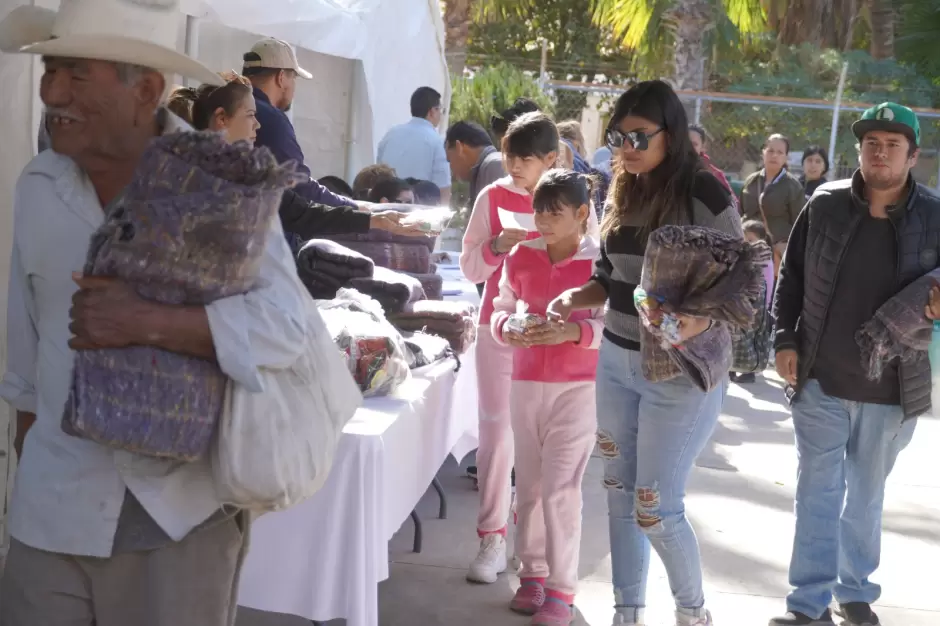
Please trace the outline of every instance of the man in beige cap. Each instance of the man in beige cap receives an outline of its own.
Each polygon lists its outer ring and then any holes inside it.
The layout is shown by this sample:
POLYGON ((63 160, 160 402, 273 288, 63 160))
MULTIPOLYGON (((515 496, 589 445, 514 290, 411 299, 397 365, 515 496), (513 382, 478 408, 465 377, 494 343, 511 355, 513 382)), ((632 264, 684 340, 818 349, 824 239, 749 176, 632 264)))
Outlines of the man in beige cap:
POLYGON ((118 279, 80 277, 92 233, 104 222, 105 212, 119 207, 146 145, 157 135, 186 128, 162 106, 168 75, 177 74, 205 82, 222 83, 218 74, 174 50, 182 17, 176 0, 62 0, 58 12, 22 5, 0 20, 0 51, 40 54, 45 68, 40 87, 52 147, 32 159, 18 179, 14 201, 14 239, 8 300, 8 366, 0 387, 0 395, 16 409, 19 465, 8 522, 12 541, 0 587, 0 624, 7 626, 228 626, 234 622, 238 574, 247 544, 247 518, 242 512, 221 509, 208 462, 174 463, 118 450, 63 432, 60 422, 71 382, 72 348, 97 349, 144 345, 214 361, 235 382, 260 391, 259 369, 283 367, 296 361, 305 333, 303 300, 290 277, 296 270, 277 219, 268 233, 258 290, 203 306, 167 306, 145 301, 118 279))
POLYGON ((292 108, 297 78, 309 79, 313 76, 299 65, 295 51, 288 43, 277 39, 270 38, 259 41, 243 57, 243 74, 251 80, 257 109, 256 116, 260 126, 257 133, 256 144, 270 149, 280 163, 293 159, 298 165, 298 170, 310 178, 309 182, 294 187, 297 193, 311 202, 336 207, 357 205, 353 200, 332 193, 313 178, 309 169, 305 164, 304 154, 298 142, 294 127, 285 112, 292 108))

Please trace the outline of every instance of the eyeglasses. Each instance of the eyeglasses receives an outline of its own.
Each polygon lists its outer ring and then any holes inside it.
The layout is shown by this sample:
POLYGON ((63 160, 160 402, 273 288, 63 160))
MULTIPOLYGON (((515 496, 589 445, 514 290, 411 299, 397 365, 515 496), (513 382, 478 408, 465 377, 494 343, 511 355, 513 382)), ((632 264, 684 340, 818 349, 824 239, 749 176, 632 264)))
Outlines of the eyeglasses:
POLYGON ((648 149, 649 145, 649 140, 664 131, 666 129, 661 127, 650 133, 639 131, 629 132, 625 133, 615 128, 607 128, 605 135, 605 140, 608 148, 614 150, 622 148, 625 143, 630 145, 635 151, 644 151, 648 149))

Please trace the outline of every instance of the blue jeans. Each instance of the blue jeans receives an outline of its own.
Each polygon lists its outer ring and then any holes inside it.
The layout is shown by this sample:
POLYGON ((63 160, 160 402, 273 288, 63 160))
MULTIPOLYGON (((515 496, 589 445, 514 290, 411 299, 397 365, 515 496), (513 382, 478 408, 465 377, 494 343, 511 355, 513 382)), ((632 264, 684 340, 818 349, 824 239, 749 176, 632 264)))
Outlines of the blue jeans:
POLYGON ((911 440, 916 420, 903 421, 902 407, 848 401, 826 395, 816 380, 809 380, 792 407, 799 463, 796 497, 796 530, 789 574, 790 584, 796 589, 787 597, 787 608, 816 618, 822 615, 834 597, 839 603, 858 602, 874 603, 880 596, 881 587, 868 580, 880 563, 881 529, 885 482, 900 452, 911 440))
POLYGON ((597 382, 598 443, 605 465, 604 483, 608 490, 610 537, 615 609, 630 622, 640 622, 644 606, 651 544, 664 563, 679 612, 696 617, 704 615, 704 597, 699 547, 693 528, 685 516, 684 501, 686 484, 695 460, 706 444, 716 425, 723 395, 723 385, 705 394, 683 376, 665 382, 651 383, 643 378, 640 353, 623 349, 605 339, 600 349, 597 382))

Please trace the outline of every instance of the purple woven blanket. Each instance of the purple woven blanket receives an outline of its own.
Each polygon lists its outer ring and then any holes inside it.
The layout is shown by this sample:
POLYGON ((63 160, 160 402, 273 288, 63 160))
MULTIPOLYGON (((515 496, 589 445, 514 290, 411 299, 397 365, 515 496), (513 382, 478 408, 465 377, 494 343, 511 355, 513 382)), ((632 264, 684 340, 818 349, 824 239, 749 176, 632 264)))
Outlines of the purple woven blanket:
MULTIPOLYGON (((298 182, 293 165, 279 166, 267 148, 254 149, 243 143, 229 145, 213 133, 175 133, 154 140, 143 155, 132 182, 124 196, 107 215, 104 225, 93 235, 84 271, 86 275, 115 276, 133 284, 142 298, 166 304, 204 305, 222 298, 251 291, 257 284, 268 230, 276 216, 283 190, 298 182)), ((222 410, 226 377, 215 363, 147 347, 80 351, 76 355, 72 384, 61 427, 67 432, 112 447, 150 456, 192 461, 204 456, 222 410)))

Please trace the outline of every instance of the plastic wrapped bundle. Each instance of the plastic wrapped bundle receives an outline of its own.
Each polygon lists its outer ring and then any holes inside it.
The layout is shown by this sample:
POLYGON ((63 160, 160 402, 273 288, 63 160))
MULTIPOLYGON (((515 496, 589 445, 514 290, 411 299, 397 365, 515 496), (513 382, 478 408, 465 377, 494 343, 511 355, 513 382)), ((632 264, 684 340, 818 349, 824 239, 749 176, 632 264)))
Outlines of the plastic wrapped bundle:
POLYGON ((318 301, 317 306, 337 346, 345 356, 349 369, 365 397, 389 394, 410 377, 410 363, 413 359, 400 333, 384 318, 381 306, 373 299, 352 289, 340 289, 335 299, 318 301))
POLYGON ((528 313, 514 313, 507 318, 504 327, 504 331, 513 332, 519 334, 523 334, 546 323, 546 319, 540 315, 528 313))
MULTIPOLYGON (((280 166, 266 148, 255 149, 244 143, 230 145, 212 133, 177 133, 154 140, 145 152, 122 202, 106 216, 105 224, 93 235, 84 271, 86 275, 119 277, 135 287, 140 297, 165 304, 203 305, 252 290, 257 284, 267 236, 284 190, 298 181, 293 165, 280 166)), ((148 347, 78 351, 62 425, 65 432, 120 449, 149 456, 194 461, 205 454, 222 410, 226 378, 216 363, 148 347)))

